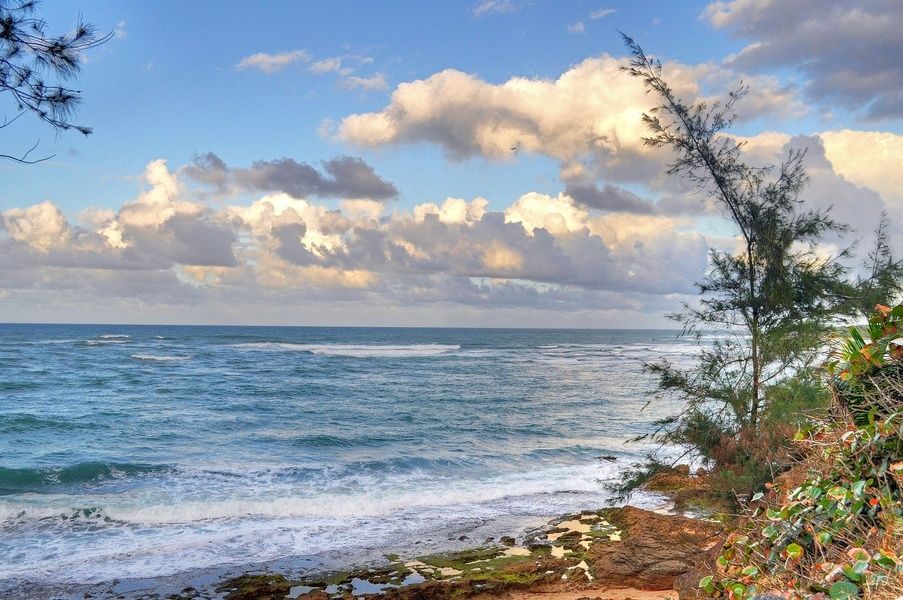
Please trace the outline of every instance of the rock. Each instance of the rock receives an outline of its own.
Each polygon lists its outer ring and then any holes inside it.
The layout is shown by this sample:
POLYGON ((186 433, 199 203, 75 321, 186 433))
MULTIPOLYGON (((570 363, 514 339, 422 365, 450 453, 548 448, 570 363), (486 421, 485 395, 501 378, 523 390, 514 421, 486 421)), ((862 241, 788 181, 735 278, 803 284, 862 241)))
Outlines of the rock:
POLYGON ((502 536, 499 540, 501 544, 508 546, 514 546, 516 543, 516 539, 510 536, 502 536))
POLYGON ((467 535, 462 535, 458 537, 459 542, 460 541, 464 541, 469 539, 467 535))
POLYGON ((693 570, 712 549, 720 544, 721 527, 714 523, 677 516, 663 515, 632 507, 608 510, 607 519, 622 532, 622 541, 594 544, 586 555, 597 580, 601 585, 622 586, 628 583, 633 587, 649 590, 672 590, 678 577, 693 570))
POLYGON ((243 575, 228 581, 216 588, 216 592, 228 592, 225 596, 225 600, 283 600, 290 591, 291 585, 282 575, 265 574, 261 575, 243 575))

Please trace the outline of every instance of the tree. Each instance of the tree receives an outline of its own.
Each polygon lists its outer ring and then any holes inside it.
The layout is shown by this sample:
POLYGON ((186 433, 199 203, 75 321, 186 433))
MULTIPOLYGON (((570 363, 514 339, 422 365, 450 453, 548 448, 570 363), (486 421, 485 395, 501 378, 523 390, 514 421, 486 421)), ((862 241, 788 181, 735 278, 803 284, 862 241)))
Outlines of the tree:
POLYGON ((874 234, 874 244, 862 266, 863 272, 859 274, 848 295, 850 299, 850 311, 854 317, 865 320, 872 314, 878 304, 891 304, 898 300, 903 292, 903 260, 896 259, 889 243, 889 233, 890 223, 886 212, 882 212, 881 218, 874 234))
MULTIPOLYGON (((91 25, 79 22, 70 33, 54 36, 47 35, 45 20, 35 16, 37 0, 0 0, 0 93, 13 100, 16 113, 12 118, 5 118, 0 129, 5 129, 27 112, 35 115, 57 132, 74 130, 84 135, 91 134, 91 128, 73 123, 71 119, 81 102, 81 92, 64 86, 64 82, 72 80, 80 71, 81 60, 84 52, 109 40, 113 33, 98 37, 91 25)), ((51 157, 35 159, 28 158, 37 147, 37 143, 20 155, 0 154, 0 158, 29 164, 46 160, 51 157)))
POLYGON ((846 227, 833 220, 827 212, 804 208, 799 196, 807 181, 804 165, 805 151, 792 151, 777 169, 748 166, 743 160, 741 143, 724 132, 734 123, 736 106, 749 90, 741 85, 723 102, 687 104, 675 95, 662 76, 661 63, 647 56, 633 39, 623 36, 632 58, 624 71, 642 80, 649 93, 655 94, 661 103, 642 118, 651 135, 644 140, 649 147, 670 147, 676 155, 667 173, 680 176, 705 194, 737 228, 739 244, 735 250, 710 250, 710 268, 699 285, 699 302, 670 317, 681 324, 685 335, 714 330, 723 332, 723 339, 702 348, 695 368, 682 369, 664 361, 647 367, 660 378, 660 389, 680 395, 686 400, 684 412, 661 421, 654 437, 660 441, 681 443, 715 460, 725 444, 753 446, 760 432, 762 415, 780 385, 811 368, 835 317, 849 306, 844 294, 848 273, 842 262, 849 252, 827 257, 817 245, 827 236, 845 231, 846 227))

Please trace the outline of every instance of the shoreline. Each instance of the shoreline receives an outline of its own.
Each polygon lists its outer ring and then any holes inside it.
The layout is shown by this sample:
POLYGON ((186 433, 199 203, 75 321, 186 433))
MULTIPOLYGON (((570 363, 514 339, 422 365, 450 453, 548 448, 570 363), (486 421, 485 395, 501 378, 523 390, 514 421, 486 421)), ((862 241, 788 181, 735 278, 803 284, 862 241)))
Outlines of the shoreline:
MULTIPOLYGON (((502 529, 499 523, 484 523, 453 539, 417 541, 396 555, 391 548, 369 549, 342 560, 328 556, 287 557, 249 565, 227 565, 155 577, 88 583, 19 582, 14 589, 4 588, 4 599, 52 598, 61 600, 106 599, 175 600, 206 599, 245 600, 295 598, 316 599, 375 596, 388 599, 490 597, 507 597, 513 600, 544 598, 551 600, 574 600, 595 595, 582 592, 605 592, 604 598, 634 598, 645 600, 670 596, 676 571, 645 582, 612 569, 608 555, 614 552, 614 563, 625 564, 623 555, 636 554, 640 546, 659 545, 658 552, 671 552, 666 544, 656 543, 673 533, 675 524, 711 530, 708 523, 675 513, 667 495, 655 494, 663 502, 654 511, 628 505, 535 519, 502 529), (480 530, 504 531, 508 534, 482 537, 480 530)), ((680 560, 679 552, 668 560, 680 560)))

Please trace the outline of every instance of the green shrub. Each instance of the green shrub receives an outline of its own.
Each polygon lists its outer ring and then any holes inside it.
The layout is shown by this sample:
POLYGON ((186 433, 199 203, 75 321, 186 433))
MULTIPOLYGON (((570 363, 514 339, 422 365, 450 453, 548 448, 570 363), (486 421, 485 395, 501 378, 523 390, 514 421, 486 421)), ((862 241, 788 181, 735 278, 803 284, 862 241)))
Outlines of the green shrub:
POLYGON ((851 334, 840 359, 831 366, 836 379, 855 387, 856 405, 850 406, 849 386, 834 395, 843 409, 834 420, 798 433, 797 440, 807 453, 802 466, 809 472, 803 481, 779 497, 777 488, 754 495, 746 522, 729 536, 717 561, 717 572, 700 580, 700 588, 712 595, 742 598, 768 590, 790 591, 795 598, 823 594, 835 599, 864 596, 903 576, 903 563, 897 554, 903 550, 903 407, 900 402, 903 392, 903 370, 896 368, 903 357, 886 338, 897 335, 896 324, 887 321, 903 318, 903 308, 881 307, 870 321, 871 342, 851 334))

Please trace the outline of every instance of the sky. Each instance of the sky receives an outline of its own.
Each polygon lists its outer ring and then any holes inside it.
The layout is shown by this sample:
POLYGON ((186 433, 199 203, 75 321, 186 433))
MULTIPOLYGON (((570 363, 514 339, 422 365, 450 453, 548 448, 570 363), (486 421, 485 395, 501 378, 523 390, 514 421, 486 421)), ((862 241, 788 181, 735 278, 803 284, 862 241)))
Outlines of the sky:
MULTIPOLYGON (((51 322, 534 327, 668 327, 665 315, 694 300, 710 247, 732 248, 736 232, 702 195, 665 173, 671 154, 643 147, 641 115, 656 100, 619 69, 626 59, 621 30, 662 61, 664 77, 686 101, 721 97, 742 80, 751 86, 730 134, 743 138, 750 163, 775 166, 792 148, 806 148, 810 181, 802 197, 812 207, 826 208, 853 229, 843 238, 825 241, 826 253, 868 236, 885 210, 898 231, 903 218, 903 89, 903 4, 894 1, 770 0, 603 2, 520 0, 405 2, 134 3, 60 0, 38 6, 50 32, 64 33, 82 18, 113 37, 84 56, 79 77, 66 84, 81 91, 83 102, 73 121, 94 128, 91 136, 55 132, 28 114, 0 132, 1 153, 20 154, 38 142, 34 156, 51 158, 32 166, 0 161, 0 322, 51 322)), ((8 93, 0 93, 0 107, 8 120, 18 113, 8 93)), ((903 251, 903 235, 891 239, 903 251)))

